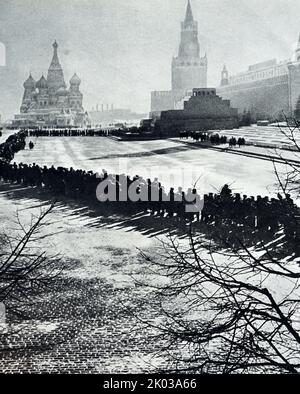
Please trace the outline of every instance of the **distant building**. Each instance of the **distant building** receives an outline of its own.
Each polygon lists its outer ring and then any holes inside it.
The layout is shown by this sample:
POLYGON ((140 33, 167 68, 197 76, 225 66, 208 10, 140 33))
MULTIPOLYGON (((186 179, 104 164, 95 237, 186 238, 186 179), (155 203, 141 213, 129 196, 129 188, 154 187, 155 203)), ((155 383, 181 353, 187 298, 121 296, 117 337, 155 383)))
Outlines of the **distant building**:
POLYGON ((56 40, 53 45, 53 57, 50 66, 48 70, 47 79, 43 76, 36 82, 31 74, 24 83, 24 92, 19 115, 15 115, 14 126, 39 126, 62 127, 68 127, 73 126, 80 127, 84 127, 88 121, 88 117, 82 106, 83 96, 79 89, 81 81, 76 72, 71 79, 69 90, 65 82, 63 70, 60 64, 57 51, 58 45, 56 40))
POLYGON ((205 88, 207 85, 207 56, 200 57, 200 47, 198 39, 198 23, 194 20, 190 0, 188 1, 185 18, 184 22, 181 23, 181 40, 179 48, 178 56, 173 58, 172 63, 172 90, 168 91, 153 91, 151 94, 151 113, 155 116, 159 116, 160 112, 164 110, 169 110, 177 108, 182 108, 184 98, 191 95, 192 89, 196 87, 201 88, 205 88))
POLYGON ((176 110, 162 111, 160 119, 157 123, 163 136, 172 136, 177 135, 179 131, 201 131, 238 128, 239 124, 238 113, 237 109, 231 108, 229 100, 224 100, 216 94, 216 89, 210 88, 193 89, 192 95, 189 100, 184 103, 184 110, 176 110))
POLYGON ((112 104, 110 110, 108 105, 106 106, 106 110, 104 110, 104 106, 102 103, 100 112, 99 107, 100 106, 96 105, 96 111, 94 107, 89 113, 89 117, 92 125, 96 126, 103 126, 107 124, 117 123, 115 122, 124 123, 124 122, 129 123, 135 121, 139 124, 139 121, 147 116, 146 114, 140 114, 133 112, 129 109, 115 108, 112 104))
POLYGON ((279 63, 274 59, 249 66, 247 71, 236 75, 230 76, 225 66, 224 67, 221 74, 221 83, 217 91, 223 98, 229 99, 234 107, 238 108, 240 114, 245 110, 250 112, 253 117, 259 119, 267 119, 271 120, 280 119, 283 113, 287 116, 292 115, 295 109, 300 93, 300 36, 295 55, 295 61, 284 61, 279 63))

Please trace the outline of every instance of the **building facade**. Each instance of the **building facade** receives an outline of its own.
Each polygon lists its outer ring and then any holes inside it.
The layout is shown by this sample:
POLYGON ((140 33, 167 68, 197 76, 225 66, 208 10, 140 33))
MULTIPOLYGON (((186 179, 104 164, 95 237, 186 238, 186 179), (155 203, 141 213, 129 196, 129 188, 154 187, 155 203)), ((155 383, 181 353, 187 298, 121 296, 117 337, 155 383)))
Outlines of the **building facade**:
POLYGON ((225 66, 224 67, 221 74, 221 83, 216 92, 224 98, 229 99, 234 107, 238 108, 239 112, 250 111, 253 118, 258 119, 280 120, 284 115, 289 116, 293 116, 300 93, 300 36, 295 55, 294 61, 287 61, 279 62, 275 59, 249 66, 247 71, 236 75, 230 76, 225 66))
POLYGON ((190 2, 190 0, 188 1, 185 18, 181 25, 181 37, 178 56, 173 58, 172 63, 172 89, 169 91, 155 91, 151 93, 151 111, 152 115, 159 115, 161 111, 174 109, 177 108, 183 108, 183 102, 185 98, 190 96, 193 88, 206 88, 207 84, 207 58, 205 54, 204 58, 200 56, 200 47, 198 37, 198 24, 194 19, 190 2))
POLYGON ((201 131, 238 128, 239 126, 238 110, 230 106, 230 100, 224 100, 216 94, 216 89, 210 88, 197 88, 192 90, 192 95, 189 100, 184 102, 184 110, 175 110, 163 111, 160 118, 157 122, 161 133, 164 136, 176 136, 179 131, 201 131))
POLYGON ((63 70, 60 64, 58 56, 58 45, 56 40, 53 45, 53 57, 47 75, 46 79, 43 74, 39 81, 35 81, 31 74, 24 83, 24 92, 22 102, 20 109, 20 114, 15 115, 14 126, 25 127, 35 126, 44 127, 85 127, 88 122, 88 116, 82 107, 83 96, 80 90, 81 79, 75 73, 70 80, 70 85, 68 89, 65 82, 63 70))

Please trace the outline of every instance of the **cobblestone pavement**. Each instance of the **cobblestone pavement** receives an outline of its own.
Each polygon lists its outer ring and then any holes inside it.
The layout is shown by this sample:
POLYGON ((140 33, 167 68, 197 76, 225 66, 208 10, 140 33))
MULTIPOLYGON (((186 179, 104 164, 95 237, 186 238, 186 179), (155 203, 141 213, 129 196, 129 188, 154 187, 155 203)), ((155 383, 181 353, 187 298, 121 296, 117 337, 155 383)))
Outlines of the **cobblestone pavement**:
MULTIPOLYGON (((154 241, 130 229, 105 228, 94 224, 89 218, 58 206, 51 215, 51 230, 54 234, 51 238, 42 240, 41 247, 51 254, 58 251, 62 254, 62 259, 67 266, 63 277, 57 280, 55 290, 45 292, 30 305, 24 306, 21 311, 26 316, 21 318, 7 310, 8 329, 6 333, 0 335, 0 373, 76 373, 149 372, 164 364, 166 361, 152 353, 158 349, 158 344, 153 331, 141 326, 132 313, 128 311, 124 304, 132 306, 140 296, 145 296, 145 291, 132 280, 131 274, 143 268, 137 248, 151 250, 154 241)), ((15 211, 19 209, 21 223, 28 222, 32 213, 37 213, 41 209, 39 201, 21 198, 13 204, 0 192, 0 233, 3 225, 10 232, 11 219, 15 211)), ((136 311, 149 318, 151 314, 150 308, 136 311)))
POLYGON ((2 335, 0 347, 0 372, 9 373, 25 372, 34 373, 80 373, 147 372, 155 370, 155 365, 162 364, 163 359, 158 362, 152 352, 158 347, 152 332, 138 325, 136 320, 121 303, 121 299, 129 300, 137 292, 133 289, 115 289, 100 279, 86 280, 73 279, 61 281, 61 290, 59 296, 53 295, 44 300, 40 300, 28 314, 28 321, 12 325, 14 332, 9 331, 6 335, 2 335))

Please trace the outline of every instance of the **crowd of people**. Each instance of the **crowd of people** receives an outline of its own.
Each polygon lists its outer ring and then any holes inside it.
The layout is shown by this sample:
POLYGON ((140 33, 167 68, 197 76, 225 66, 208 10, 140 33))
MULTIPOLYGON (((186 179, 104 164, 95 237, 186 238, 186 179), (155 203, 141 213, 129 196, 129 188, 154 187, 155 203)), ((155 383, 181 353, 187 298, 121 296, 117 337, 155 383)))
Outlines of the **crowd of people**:
POLYGON ((33 129, 27 128, 23 128, 21 131, 28 137, 79 137, 77 136, 84 137, 88 137, 107 136, 108 133, 107 130, 101 129, 82 129, 66 128, 60 129, 56 128, 38 129, 40 128, 33 129))
POLYGON ((205 194, 202 200, 195 189, 189 189, 185 192, 182 188, 166 190, 156 177, 153 181, 149 179, 146 180, 138 176, 130 177, 124 174, 119 175, 109 174, 104 170, 99 174, 92 171, 77 170, 72 168, 68 169, 63 167, 41 167, 35 163, 31 165, 11 163, 16 152, 26 147, 24 130, 10 136, 0 147, 0 178, 5 182, 20 184, 27 187, 43 187, 57 197, 62 196, 82 200, 91 200, 114 204, 122 207, 125 212, 128 208, 162 217, 174 217, 180 220, 197 221, 209 224, 233 224, 274 231, 281 225, 290 227, 295 217, 299 217, 299 209, 294 203, 290 195, 282 196, 278 193, 277 198, 247 196, 232 192, 229 186, 225 185, 219 193, 213 193, 205 194), (192 207, 197 209, 186 209, 192 207))
POLYGON ((20 132, 13 134, 8 137, 4 143, 0 144, 0 160, 2 160, 8 162, 12 161, 14 157, 15 153, 16 153, 21 150, 25 149, 26 145, 26 135, 24 132, 20 131, 20 132))
POLYGON ((202 132, 193 132, 184 131, 180 132, 180 139, 185 139, 192 138, 194 141, 209 142, 216 145, 222 144, 226 144, 228 143, 230 147, 237 146, 243 146, 247 143, 243 137, 239 137, 238 139, 234 137, 228 138, 227 136, 221 135, 221 137, 218 133, 214 134, 202 132))
POLYGON ((210 193, 204 196, 204 207, 202 213, 202 220, 207 223, 221 224, 232 223, 244 225, 248 227, 263 229, 267 229, 274 233, 278 229, 280 225, 291 226, 291 219, 296 215, 300 216, 298 208, 294 203, 290 195, 288 194, 284 196, 278 193, 277 198, 273 198, 258 196, 257 197, 244 195, 242 196, 238 193, 233 194, 228 185, 225 185, 219 194, 210 193))
POLYGON ((277 198, 259 197, 255 198, 233 193, 227 184, 223 187, 220 193, 210 193, 204 196, 204 207, 202 204, 202 211, 189 212, 186 207, 193 204, 200 199, 196 189, 188 189, 186 193, 180 187, 176 192, 173 187, 167 192, 156 178, 153 182, 149 179, 145 180, 137 176, 132 178, 124 174, 118 175, 108 174, 104 169, 100 175, 91 171, 87 172, 83 170, 68 169, 63 167, 41 167, 35 164, 31 165, 11 163, 0 161, 0 178, 4 181, 32 187, 43 187, 57 197, 64 196, 74 199, 100 201, 104 203, 111 203, 123 208, 125 212, 131 208, 138 211, 161 217, 174 217, 179 220, 192 221, 198 221, 208 224, 231 224, 240 225, 272 231, 276 231, 280 225, 290 225, 290 214, 297 209, 289 195, 283 197, 279 194, 277 198), (130 189, 133 185, 135 198, 130 200, 130 189), (154 200, 153 196, 158 196, 154 200))
MULTIPOLYGON (((112 130, 100 129, 101 128, 93 129, 87 129, 65 128, 61 129, 57 128, 24 128, 20 130, 27 137, 105 137, 109 135, 121 135, 125 130, 119 129, 112 130)), ((243 146, 247 143, 243 137, 236 138, 234 137, 229 138, 223 135, 201 132, 195 132, 181 131, 179 134, 180 139, 187 139, 191 138, 197 142, 209 142, 214 145, 226 144, 228 143, 230 147, 243 146)))

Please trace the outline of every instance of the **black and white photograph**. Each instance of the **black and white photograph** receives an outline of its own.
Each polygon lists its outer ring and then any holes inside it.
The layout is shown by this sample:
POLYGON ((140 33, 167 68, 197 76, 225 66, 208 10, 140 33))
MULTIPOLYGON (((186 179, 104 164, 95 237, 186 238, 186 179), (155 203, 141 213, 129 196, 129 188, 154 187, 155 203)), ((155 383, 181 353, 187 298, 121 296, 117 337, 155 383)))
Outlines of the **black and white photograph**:
POLYGON ((294 0, 0 0, 0 376, 21 375, 96 375, 98 389, 121 391, 176 389, 201 391, 201 375, 298 375, 300 370, 300 2, 294 0))

